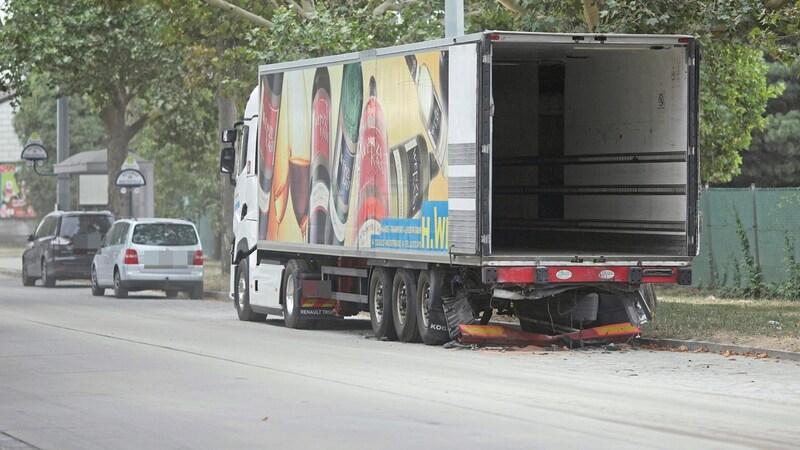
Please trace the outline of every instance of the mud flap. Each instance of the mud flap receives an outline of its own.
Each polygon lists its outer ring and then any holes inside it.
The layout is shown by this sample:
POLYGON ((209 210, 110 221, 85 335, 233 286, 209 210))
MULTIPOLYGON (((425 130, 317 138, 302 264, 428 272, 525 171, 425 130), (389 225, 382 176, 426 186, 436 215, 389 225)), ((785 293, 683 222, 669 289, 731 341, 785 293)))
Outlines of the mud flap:
POLYGON ((301 318, 317 320, 322 319, 335 319, 339 318, 335 313, 336 300, 330 299, 331 291, 331 284, 330 280, 318 280, 302 279, 301 284, 302 300, 301 298, 299 312, 301 318))
POLYGON ((456 296, 446 297, 442 297, 443 312, 445 316, 449 337, 456 340, 462 332, 461 325, 470 325, 478 322, 478 319, 468 300, 468 294, 461 293, 456 296))

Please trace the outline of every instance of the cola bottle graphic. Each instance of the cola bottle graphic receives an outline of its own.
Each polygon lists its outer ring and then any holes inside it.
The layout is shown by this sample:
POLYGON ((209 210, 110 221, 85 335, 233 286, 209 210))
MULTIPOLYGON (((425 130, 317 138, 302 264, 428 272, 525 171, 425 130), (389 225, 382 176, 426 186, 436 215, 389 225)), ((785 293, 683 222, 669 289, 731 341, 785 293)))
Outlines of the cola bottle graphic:
POLYGON ((416 218, 420 215, 423 202, 427 200, 430 181, 438 174, 439 168, 435 156, 429 152, 425 139, 422 135, 416 135, 391 149, 389 160, 390 185, 393 189, 390 201, 391 211, 391 217, 402 218, 416 218))
POLYGON ((363 97, 363 84, 361 64, 357 63, 345 64, 343 68, 337 129, 335 134, 334 169, 331 179, 331 191, 329 209, 330 220, 326 225, 326 244, 344 245, 346 228, 349 212, 349 205, 354 166, 359 136, 359 127, 361 120, 363 97))
POLYGON ((268 217, 272 188, 279 113, 282 89, 283 73, 262 75, 262 99, 258 145, 259 153, 259 192, 258 196, 259 218, 258 239, 267 239, 268 217))
MULTIPOLYGON (((406 55, 405 60, 417 89, 420 117, 438 164, 442 173, 446 175, 447 159, 446 119, 444 115, 445 110, 444 105, 434 84, 427 64, 420 64, 414 55, 406 55)), ((440 58, 440 70, 447 71, 447 58, 440 58)), ((440 83, 442 78, 440 73, 440 83)))
POLYGON ((330 124, 331 94, 329 73, 327 68, 321 67, 316 70, 313 83, 312 92, 311 151, 312 151, 311 170, 310 216, 309 227, 309 243, 324 244, 326 239, 326 227, 330 228, 329 222, 330 174, 330 124))
POLYGON ((389 159, 386 127, 383 112, 377 97, 377 88, 375 78, 371 77, 369 81, 369 96, 365 105, 361 120, 361 133, 358 146, 358 196, 356 223, 354 239, 359 248, 371 248, 371 237, 380 233, 382 219, 387 217, 390 211, 389 198, 389 159))

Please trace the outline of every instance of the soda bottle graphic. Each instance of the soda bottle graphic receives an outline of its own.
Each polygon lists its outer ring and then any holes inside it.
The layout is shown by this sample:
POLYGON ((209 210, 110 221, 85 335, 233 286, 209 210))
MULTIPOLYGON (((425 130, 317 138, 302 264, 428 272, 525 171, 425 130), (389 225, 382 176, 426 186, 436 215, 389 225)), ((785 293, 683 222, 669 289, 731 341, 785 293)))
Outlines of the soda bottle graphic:
MULTIPOLYGON (((406 62, 417 89, 420 118, 442 174, 447 175, 447 139, 445 111, 444 105, 434 84, 427 64, 420 64, 414 55, 406 55, 406 62)), ((440 62, 440 69, 446 68, 447 60, 442 58, 440 62)))
POLYGON ((327 68, 321 67, 316 70, 312 88, 311 155, 311 183, 310 206, 309 235, 309 243, 325 244, 325 235, 329 220, 330 178, 330 132, 331 96, 329 72, 327 68))
POLYGON ((380 221, 388 216, 390 210, 389 201, 389 168, 388 139, 383 112, 377 97, 377 88, 375 78, 371 77, 369 81, 369 96, 366 102, 361 119, 361 133, 358 146, 358 202, 354 240, 360 248, 371 248, 371 239, 373 235, 380 233, 381 225, 380 221))
POLYGON ((359 127, 361 120, 363 97, 363 84, 361 63, 351 63, 343 66, 342 83, 337 130, 335 135, 334 170, 332 178, 329 212, 330 220, 326 226, 326 244, 344 245, 349 209, 350 195, 359 134, 359 127))
POLYGON ((402 218, 416 218, 420 215, 423 202, 427 200, 430 181, 438 174, 438 164, 433 154, 429 152, 424 136, 419 134, 392 148, 390 152, 389 163, 390 184, 392 191, 390 202, 391 208, 391 217, 402 218))
POLYGON ((262 75, 262 100, 260 116, 260 124, 258 144, 259 154, 259 192, 258 196, 259 214, 259 224, 258 239, 263 240, 267 235, 269 206, 270 204, 274 169, 274 164, 282 87, 283 73, 262 75))

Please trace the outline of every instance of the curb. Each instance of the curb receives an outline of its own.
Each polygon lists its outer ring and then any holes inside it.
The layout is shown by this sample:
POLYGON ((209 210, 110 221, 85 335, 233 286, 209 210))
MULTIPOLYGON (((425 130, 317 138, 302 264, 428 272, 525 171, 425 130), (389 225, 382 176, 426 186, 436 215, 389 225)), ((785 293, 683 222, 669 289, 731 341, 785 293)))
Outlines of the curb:
MULTIPOLYGON (((213 291, 203 291, 203 299, 209 299, 227 301, 231 300, 227 292, 213 291)), ((17 270, 4 268, 0 268, 0 274, 5 275, 12 277, 21 277, 21 270, 17 270)))
POLYGON ((737 345, 711 343, 707 342, 689 340, 661 339, 657 339, 640 338, 636 342, 641 344, 672 348, 677 348, 684 345, 690 351, 694 351, 702 349, 708 350, 709 352, 720 353, 727 351, 738 354, 759 353, 767 354, 769 358, 796 361, 800 362, 800 353, 777 350, 756 348, 737 345))
POLYGON ((203 297, 207 299, 219 300, 223 301, 227 301, 231 300, 229 296, 229 293, 225 292, 215 291, 203 291, 203 297))

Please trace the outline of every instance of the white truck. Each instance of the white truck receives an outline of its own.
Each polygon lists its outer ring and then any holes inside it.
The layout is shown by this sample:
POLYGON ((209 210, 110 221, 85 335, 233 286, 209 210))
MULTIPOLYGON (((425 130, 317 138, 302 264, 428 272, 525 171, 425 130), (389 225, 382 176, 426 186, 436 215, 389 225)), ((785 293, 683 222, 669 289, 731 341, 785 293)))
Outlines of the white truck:
POLYGON ((648 317, 653 304, 649 283, 691 283, 691 260, 698 252, 698 48, 692 36, 658 35, 553 34, 492 31, 449 39, 262 66, 241 122, 223 133, 222 140, 233 145, 222 150, 220 167, 235 184, 230 293, 241 320, 263 320, 267 314, 282 315, 288 328, 304 328, 318 322, 368 312, 377 338, 440 344, 450 340, 457 325, 480 319, 484 324, 493 312, 518 316, 522 330, 551 334, 648 317))

